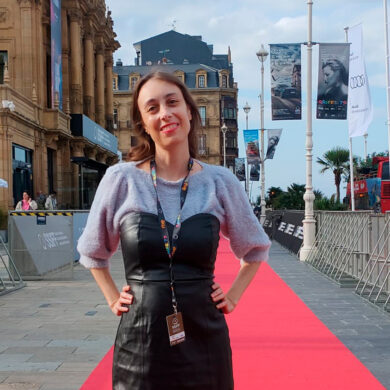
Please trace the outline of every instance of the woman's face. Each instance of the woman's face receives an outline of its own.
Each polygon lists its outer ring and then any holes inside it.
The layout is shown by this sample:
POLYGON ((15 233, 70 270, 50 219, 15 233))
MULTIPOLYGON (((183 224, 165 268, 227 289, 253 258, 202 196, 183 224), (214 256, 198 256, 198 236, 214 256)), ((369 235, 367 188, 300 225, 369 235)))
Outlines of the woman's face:
POLYGON ((329 86, 336 86, 340 79, 340 71, 338 70, 332 70, 332 68, 328 65, 323 68, 323 73, 324 83, 328 85, 329 86))
POLYGON ((188 135, 190 131, 190 121, 192 118, 190 108, 186 103, 180 89, 174 84, 158 79, 150 79, 141 88, 138 98, 138 107, 140 111, 145 131, 150 135, 156 146, 156 148, 160 147, 166 149, 179 144, 186 144, 188 148, 188 135))
POLYGON ((29 196, 27 192, 23 192, 23 199, 24 201, 28 201, 29 200, 29 196))

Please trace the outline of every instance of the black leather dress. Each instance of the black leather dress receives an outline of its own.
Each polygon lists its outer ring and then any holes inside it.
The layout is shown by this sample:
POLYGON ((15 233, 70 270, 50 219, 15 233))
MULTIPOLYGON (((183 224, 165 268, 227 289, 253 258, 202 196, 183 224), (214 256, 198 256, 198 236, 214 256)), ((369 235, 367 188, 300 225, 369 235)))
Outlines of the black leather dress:
MULTIPOLYGON (((121 241, 127 282, 130 286, 135 299, 129 311, 122 315, 115 343, 113 369, 113 390, 233 390, 231 352, 228 330, 223 313, 217 309, 210 296, 212 290, 214 266, 219 239, 219 220, 211 214, 197 214, 183 221, 173 264, 178 310, 182 313, 186 338, 184 342, 172 347, 170 346, 166 321, 166 316, 173 313, 171 297, 169 271, 169 259, 164 245, 157 215, 145 213, 130 213, 121 222, 121 241)), ((173 229, 172 224, 167 224, 171 236, 173 229)))

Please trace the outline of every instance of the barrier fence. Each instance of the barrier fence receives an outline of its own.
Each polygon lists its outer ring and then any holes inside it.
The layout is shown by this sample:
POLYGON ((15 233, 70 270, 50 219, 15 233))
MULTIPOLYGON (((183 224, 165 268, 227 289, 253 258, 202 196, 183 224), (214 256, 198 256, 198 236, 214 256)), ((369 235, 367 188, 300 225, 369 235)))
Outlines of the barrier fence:
POLYGON ((359 211, 351 212, 341 211, 337 212, 327 211, 316 212, 317 226, 317 232, 315 242, 306 261, 316 269, 338 283, 342 287, 354 287, 356 293, 385 310, 390 312, 390 214, 373 214, 369 211, 359 211))
POLYGON ((79 210, 59 210, 57 211, 13 211, 9 212, 8 226, 9 244, 9 251, 13 259, 14 264, 18 271, 25 280, 32 279, 41 279, 46 277, 51 274, 64 269, 70 269, 73 276, 73 263, 80 258, 76 248, 77 242, 83 231, 88 217, 89 211, 79 210))

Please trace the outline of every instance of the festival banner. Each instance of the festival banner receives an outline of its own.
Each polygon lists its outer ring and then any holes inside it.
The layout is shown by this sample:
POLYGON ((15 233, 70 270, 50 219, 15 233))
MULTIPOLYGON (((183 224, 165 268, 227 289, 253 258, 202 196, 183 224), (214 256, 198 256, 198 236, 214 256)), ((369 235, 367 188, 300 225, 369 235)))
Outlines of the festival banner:
POLYGON ((373 110, 368 80, 365 65, 363 50, 363 41, 362 24, 357 25, 348 29, 348 41, 351 43, 350 48, 349 71, 348 102, 348 119, 349 137, 362 136, 367 133, 368 127, 372 121, 373 117, 373 110))
POLYGON ((349 76, 349 58, 350 48, 348 43, 343 43, 339 44, 319 44, 319 70, 318 83, 317 106, 317 119, 347 119, 348 86, 349 76))
POLYGON ((301 98, 301 44, 270 44, 271 88, 272 120, 297 120, 301 119, 301 109, 302 105, 301 98))
POLYGON ((250 164, 260 162, 259 147, 259 137, 258 130, 245 130, 243 131, 244 135, 244 139, 247 159, 248 164, 250 164))
POLYGON ((235 174, 239 181, 244 181, 246 180, 245 169, 245 158, 235 158, 235 174))
POLYGON ((58 101, 58 108, 62 110, 62 48, 61 25, 61 0, 50 0, 50 11, 51 33, 51 100, 52 108, 56 107, 55 106, 55 102, 58 101))
POLYGON ((259 181, 260 175, 260 163, 259 162, 251 164, 250 169, 250 180, 253 181, 259 181))
POLYGON ((269 129, 271 130, 267 130, 268 139, 268 143, 266 155, 266 159, 273 159, 275 153, 276 147, 279 142, 281 136, 282 130, 283 129, 269 129))

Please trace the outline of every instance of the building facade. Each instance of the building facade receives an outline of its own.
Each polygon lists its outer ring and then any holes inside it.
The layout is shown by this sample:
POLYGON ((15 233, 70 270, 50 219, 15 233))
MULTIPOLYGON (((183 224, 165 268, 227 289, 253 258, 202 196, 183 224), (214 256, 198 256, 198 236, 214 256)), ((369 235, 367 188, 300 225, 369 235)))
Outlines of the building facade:
POLYGON ((132 92, 137 81, 146 74, 154 70, 161 70, 173 73, 186 84, 198 106, 202 122, 202 126, 198 135, 198 154, 200 159, 211 164, 223 165, 224 155, 223 135, 220 129, 224 123, 227 127, 225 142, 226 165, 234 171, 235 159, 238 155, 237 128, 237 85, 234 81, 230 49, 226 55, 214 55, 212 46, 202 41, 201 36, 191 36, 171 30, 167 32, 134 44, 136 54, 135 65, 124 65, 119 59, 113 69, 114 107, 114 123, 115 133, 118 137, 119 149, 125 156, 135 143, 130 120, 130 113, 132 101, 132 92))
POLYGON ((0 9, 0 177, 8 182, 8 188, 0 188, 0 209, 11 209, 21 198, 23 190, 29 190, 35 198, 39 190, 47 194, 53 190, 57 192, 58 203, 61 208, 89 208, 98 184, 107 167, 117 161, 117 140, 113 133, 113 99, 112 82, 113 52, 120 46, 116 40, 111 17, 105 6, 104 0, 3 0, 0 9))

